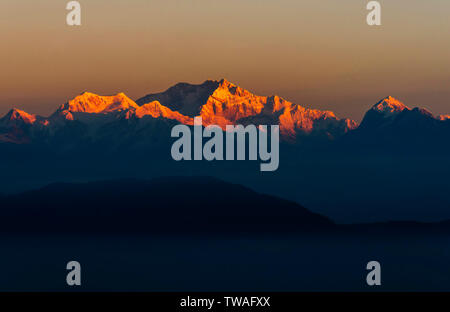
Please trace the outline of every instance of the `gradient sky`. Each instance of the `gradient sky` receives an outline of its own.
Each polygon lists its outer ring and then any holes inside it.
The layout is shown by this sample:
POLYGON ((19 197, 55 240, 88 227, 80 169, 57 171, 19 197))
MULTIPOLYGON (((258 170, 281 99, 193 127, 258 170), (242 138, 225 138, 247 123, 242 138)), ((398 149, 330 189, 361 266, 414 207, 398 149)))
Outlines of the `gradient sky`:
POLYGON ((47 115, 69 99, 85 91, 106 95, 124 92, 134 100, 148 93, 161 91, 178 82, 200 83, 207 79, 227 79, 259 95, 278 95, 307 107, 333 110, 341 117, 348 117, 360 120, 364 112, 379 99, 388 95, 397 97, 408 105, 425 107, 437 114, 450 113, 450 0, 382 0, 382 27, 369 27, 366 23, 366 0, 144 0, 80 0, 82 7, 82 27, 66 26, 66 0, 0 0, 0 112, 1 116, 13 107, 21 108, 29 112, 47 115))

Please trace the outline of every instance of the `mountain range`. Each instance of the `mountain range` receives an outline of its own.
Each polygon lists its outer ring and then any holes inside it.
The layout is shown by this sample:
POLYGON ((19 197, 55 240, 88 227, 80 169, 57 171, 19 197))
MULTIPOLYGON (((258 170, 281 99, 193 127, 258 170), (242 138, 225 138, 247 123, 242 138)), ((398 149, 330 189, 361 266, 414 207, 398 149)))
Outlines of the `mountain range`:
POLYGON ((356 121, 345 118, 339 118, 332 112, 306 108, 288 101, 278 96, 258 96, 226 80, 207 81, 199 85, 180 83, 161 93, 150 94, 134 101, 122 93, 112 96, 102 96, 86 92, 63 104, 49 117, 34 115, 18 109, 13 109, 0 119, 0 142, 20 144, 62 142, 60 140, 77 142, 83 138, 92 142, 101 141, 111 135, 117 141, 123 135, 125 142, 130 142, 129 138, 133 137, 134 144, 144 144, 148 136, 143 136, 140 141, 135 139, 142 132, 149 134, 148 128, 159 133, 158 127, 165 127, 180 123, 192 126, 194 117, 201 116, 204 126, 218 125, 224 129, 226 125, 247 124, 264 125, 279 125, 282 141, 295 144, 306 138, 313 138, 317 140, 336 140, 355 130, 359 133, 366 133, 370 131, 377 136, 385 132, 395 132, 397 128, 403 131, 417 131, 425 127, 431 136, 435 132, 448 131, 450 127, 450 115, 433 116, 429 111, 421 108, 411 109, 393 97, 386 97, 372 107, 366 114, 360 125, 356 121), (113 128, 124 130, 124 133, 114 133, 113 128))
POLYGON ((277 96, 258 96, 223 79, 219 81, 207 81, 199 85, 180 83, 161 93, 147 95, 134 101, 122 93, 112 96, 101 96, 86 92, 63 104, 47 117, 30 114, 18 109, 11 110, 0 121, 0 193, 5 194, 39 188, 54 182, 80 182, 124 178, 152 178, 164 176, 210 176, 249 187, 259 192, 288 199, 339 222, 370 222, 396 220, 435 221, 450 219, 449 183, 450 169, 448 162, 450 155, 450 115, 435 116, 425 108, 411 108, 389 95, 370 107, 359 124, 351 119, 339 118, 332 112, 306 108, 277 96), (197 161, 189 162, 175 162, 170 155, 171 146, 175 139, 170 134, 173 126, 179 124, 192 125, 195 116, 201 116, 204 126, 215 124, 223 128, 229 124, 279 125, 281 137, 279 169, 271 174, 260 174, 257 163, 252 161, 220 162, 197 161))
POLYGON ((138 129, 144 128, 158 120, 170 125, 177 123, 192 125, 194 116, 201 116, 205 126, 212 125, 219 125, 224 129, 226 125, 246 124, 276 124, 280 125, 281 135, 286 141, 292 141, 299 135, 313 135, 331 137, 338 137, 357 127, 357 123, 349 119, 339 119, 333 112, 308 109, 285 100, 277 96, 268 97, 255 95, 225 80, 219 81, 207 81, 200 85, 194 85, 183 83, 178 84, 161 93, 148 95, 136 101, 132 100, 122 93, 112 96, 100 96, 92 93, 86 92, 63 104, 49 118, 30 114, 18 109, 13 109, 0 120, 0 142, 7 142, 19 144, 28 143, 39 141, 48 143, 55 136, 71 128, 77 128, 81 131, 80 135, 88 135, 94 140, 103 137, 105 128, 114 123, 127 123, 138 129))
POLYGON ((148 180, 130 179, 99 181, 84 183, 54 183, 39 189, 0 197, 0 233, 41 234, 45 233, 58 234, 74 234, 85 235, 99 233, 136 234, 163 233, 176 234, 180 233, 189 234, 199 233, 237 235, 245 233, 276 235, 290 233, 319 233, 350 234, 361 233, 372 235, 385 235, 389 233, 446 233, 450 232, 450 220, 434 223, 406 222, 400 221, 381 223, 338 225, 326 217, 308 210, 295 202, 268 195, 258 193, 244 186, 225 182, 215 178, 199 176, 195 177, 165 177, 148 180), (174 188, 178 196, 172 196, 174 188))

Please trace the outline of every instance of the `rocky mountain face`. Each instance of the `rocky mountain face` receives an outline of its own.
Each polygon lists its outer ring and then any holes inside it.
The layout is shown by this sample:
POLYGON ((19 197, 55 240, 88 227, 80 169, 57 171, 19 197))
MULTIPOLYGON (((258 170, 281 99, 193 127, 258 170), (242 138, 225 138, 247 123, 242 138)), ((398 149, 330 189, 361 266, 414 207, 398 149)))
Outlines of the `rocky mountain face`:
POLYGON ((201 85, 179 84, 162 93, 149 95, 136 101, 142 105, 148 101, 158 101, 163 105, 185 114, 190 117, 201 116, 204 125, 218 125, 225 130, 226 125, 247 124, 264 125, 279 125, 282 138, 287 141, 295 141, 297 135, 307 135, 312 134, 321 136, 338 137, 358 126, 354 120, 337 118, 333 112, 308 109, 288 101, 278 96, 258 96, 225 80, 220 81, 207 81, 201 85))

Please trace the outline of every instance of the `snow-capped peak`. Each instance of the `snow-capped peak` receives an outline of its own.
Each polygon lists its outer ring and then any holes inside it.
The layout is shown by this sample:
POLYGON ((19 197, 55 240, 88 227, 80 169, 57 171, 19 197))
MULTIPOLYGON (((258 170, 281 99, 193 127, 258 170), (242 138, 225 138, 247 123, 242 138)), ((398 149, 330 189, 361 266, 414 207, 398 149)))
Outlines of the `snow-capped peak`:
POLYGON ((386 116, 390 116, 403 111, 406 110, 411 110, 411 109, 400 101, 395 98, 391 96, 388 96, 380 101, 372 107, 372 110, 377 111, 384 114, 386 116))
POLYGON ((60 107, 60 111, 66 110, 70 112, 77 113, 108 113, 116 111, 121 111, 126 110, 132 108, 137 108, 138 106, 134 101, 129 98, 123 93, 119 93, 113 96, 102 96, 92 93, 88 92, 84 92, 84 93, 71 100, 65 104, 60 107))
POLYGON ((15 108, 9 111, 9 113, 2 119, 9 121, 21 121, 27 124, 33 124, 36 120, 36 115, 27 113, 27 112, 15 108))

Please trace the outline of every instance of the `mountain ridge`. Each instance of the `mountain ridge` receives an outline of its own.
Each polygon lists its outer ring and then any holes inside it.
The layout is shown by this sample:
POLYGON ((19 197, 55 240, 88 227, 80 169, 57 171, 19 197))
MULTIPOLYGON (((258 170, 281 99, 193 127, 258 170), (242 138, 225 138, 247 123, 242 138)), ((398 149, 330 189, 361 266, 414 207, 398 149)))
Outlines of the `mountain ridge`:
MULTIPOLYGON (((179 83, 163 92, 158 94, 148 95, 136 101, 132 100, 123 93, 110 96, 102 96, 89 92, 84 92, 61 106, 51 115, 47 117, 27 114, 23 119, 30 125, 34 125, 37 119, 43 120, 42 125, 51 127, 55 125, 61 127, 63 122, 79 121, 86 123, 92 122, 97 123, 111 122, 115 120, 148 117, 175 121, 187 125, 193 125, 193 118, 197 116, 202 117, 204 126, 213 125, 219 125, 224 130, 227 125, 257 123, 280 124, 282 138, 288 140, 295 137, 300 131, 303 135, 314 132, 314 128, 318 128, 321 135, 327 136, 326 132, 333 132, 333 135, 338 135, 338 131, 344 133, 356 127, 356 122, 348 119, 339 120, 333 112, 308 109, 285 100, 278 96, 258 96, 222 78, 222 80, 218 81, 208 80, 198 85, 179 83)), ((32 135, 26 138, 27 142, 33 140, 32 135)), ((21 143, 25 140, 17 139, 16 143, 21 143)))
POLYGON ((48 141, 49 137, 68 128, 78 127, 80 131, 87 133, 95 141, 97 131, 105 125, 125 121, 138 123, 141 128, 154 119, 160 120, 164 124, 170 125, 174 122, 192 126, 194 117, 202 117, 203 126, 218 125, 224 130, 227 125, 248 124, 263 125, 279 125, 282 140, 289 143, 295 143, 307 137, 318 138, 326 141, 338 139, 355 130, 369 128, 380 128, 392 121, 396 117, 407 112, 419 113, 439 122, 446 122, 450 120, 449 115, 436 116, 424 109, 415 110, 410 108, 392 96, 385 97, 369 109, 360 124, 349 118, 338 118, 333 111, 310 109, 286 100, 276 95, 268 96, 259 96, 224 79, 220 80, 207 80, 200 84, 179 83, 160 93, 149 94, 135 101, 122 92, 109 96, 103 96, 88 92, 84 92, 59 107, 54 113, 47 117, 27 113, 19 109, 13 109, 0 120, 0 142, 22 144, 38 141, 48 141))
POLYGON ((0 216, 0 232, 41 233, 52 232, 87 233, 94 232, 98 233, 113 232, 127 233, 182 232, 225 232, 229 233, 250 232, 262 232, 271 233, 308 230, 333 229, 335 224, 328 218, 310 211, 296 203, 273 196, 258 193, 246 187, 212 178, 200 177, 172 177, 156 178, 151 180, 127 179, 99 181, 84 183, 54 183, 42 188, 0 198, 1 203, 0 216), (70 198, 62 207, 61 202, 70 198), (178 196, 172 195, 175 188, 178 196), (233 196, 222 196, 231 192, 233 196))
POLYGON ((0 184, 2 193, 9 193, 47 184, 56 181, 90 181, 97 179, 128 177, 150 178, 168 175, 210 175, 253 187, 261 192, 295 200, 318 212, 338 220, 387 220, 398 219, 437 220, 450 217, 448 207, 448 161, 450 147, 447 143, 450 136, 450 118, 436 117, 426 110, 408 107, 393 97, 387 97, 370 106, 360 126, 354 129, 350 120, 336 118, 334 112, 309 109, 285 100, 277 96, 260 97, 223 80, 219 90, 220 81, 209 81, 201 87, 184 83, 178 84, 171 89, 140 103, 119 94, 106 98, 90 93, 85 94, 87 104, 81 97, 71 104, 60 106, 57 112, 47 117, 30 117, 16 110, 0 120, 0 165, 2 174, 0 184), (171 156, 171 147, 176 139, 171 137, 173 127, 182 123, 190 126, 193 118, 180 112, 185 104, 187 111, 197 108, 199 113, 204 109, 205 122, 209 116, 215 122, 218 118, 245 125, 256 124, 281 125, 280 168, 273 174, 261 174, 255 161, 230 162, 224 161, 175 161, 171 156), (182 94, 187 94, 188 102, 183 100, 182 94), (377 192, 381 184, 384 191, 377 192), (166 105, 165 100, 170 100, 171 105, 166 105), (198 104, 196 99, 206 101, 198 104))

